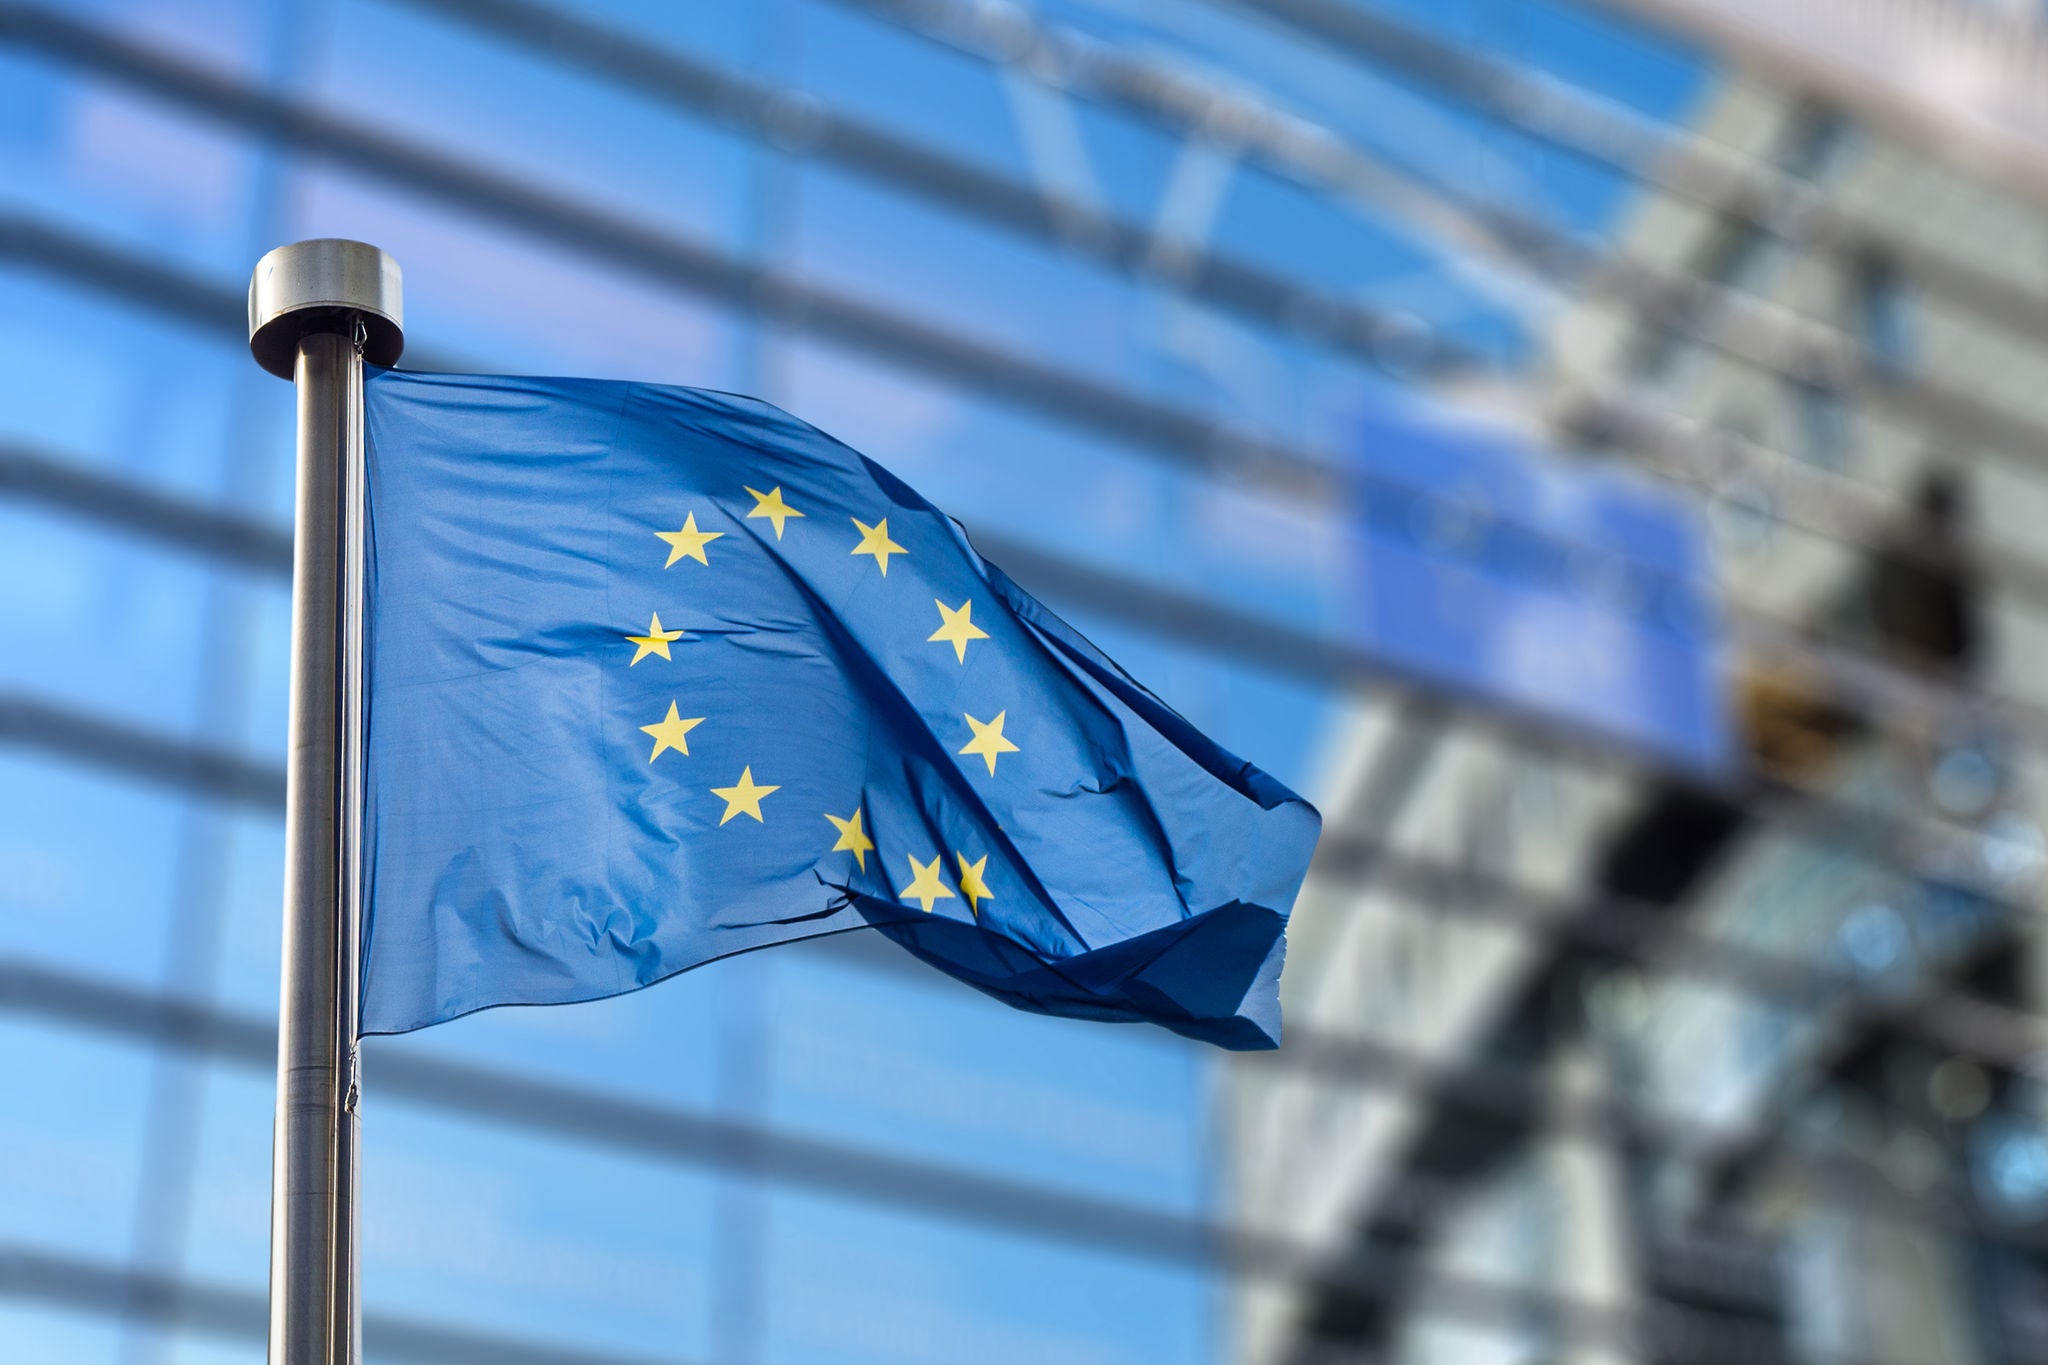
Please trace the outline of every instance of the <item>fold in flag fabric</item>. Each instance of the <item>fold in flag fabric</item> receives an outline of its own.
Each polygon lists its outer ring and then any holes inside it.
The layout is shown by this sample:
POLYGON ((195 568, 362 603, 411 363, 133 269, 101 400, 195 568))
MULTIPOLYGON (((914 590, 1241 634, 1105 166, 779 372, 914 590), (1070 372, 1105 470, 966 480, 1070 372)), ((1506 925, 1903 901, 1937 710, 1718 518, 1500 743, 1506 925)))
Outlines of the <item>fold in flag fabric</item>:
POLYGON ((372 371, 368 383, 364 1033, 404 1032, 495 1005, 564 1003, 619 994, 740 950, 870 926, 946 973, 1018 1007, 1057 1015, 1152 1022, 1230 1048, 1277 1046, 1285 922, 1318 836, 1319 816, 1302 798, 1210 741, 974 551, 960 527, 875 463, 772 406, 730 395, 634 383, 372 371))

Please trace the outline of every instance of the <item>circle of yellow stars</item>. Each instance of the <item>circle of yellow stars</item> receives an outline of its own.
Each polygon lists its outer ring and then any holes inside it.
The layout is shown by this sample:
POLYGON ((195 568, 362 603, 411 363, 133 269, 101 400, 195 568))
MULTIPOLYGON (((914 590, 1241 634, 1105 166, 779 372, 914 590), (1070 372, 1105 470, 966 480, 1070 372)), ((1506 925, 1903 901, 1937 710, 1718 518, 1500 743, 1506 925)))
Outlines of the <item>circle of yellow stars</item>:
MULTIPOLYGON (((996 899, 986 880, 987 854, 971 862, 964 851, 954 850, 957 892, 945 881, 943 849, 927 862, 906 853, 912 876, 896 895, 930 913, 939 901, 965 898, 976 916, 984 902, 996 899)), ((999 758, 1021 750, 1004 732, 1008 711, 999 709, 989 721, 962 713, 971 737, 957 752, 962 758, 981 758, 989 778, 997 775, 999 758)), ((972 599, 953 606, 934 598, 940 623, 926 641, 951 646, 958 664, 965 666, 970 644, 992 638, 972 620, 972 599)), ((709 546, 728 533, 700 529, 695 509, 689 509, 679 530, 652 532, 668 549, 664 570, 688 560, 710 568, 709 546)), ((765 825, 763 802, 781 785, 757 783, 748 764, 733 785, 707 788, 724 803, 720 827, 743 815, 765 825)), ((649 764, 672 752, 688 758, 687 736, 707 718, 682 716, 680 701, 670 700, 664 718, 638 728, 654 741, 649 764)), ((909 550, 891 538, 886 516, 872 524, 849 517, 859 537, 849 554, 873 558, 878 573, 886 579, 891 557, 909 555, 909 550)), ((860 872, 867 872, 866 857, 878 848, 865 826, 865 810, 857 806, 848 817, 824 813, 838 836, 830 851, 852 853, 860 872)), ((765 490, 744 486, 754 503, 745 520, 767 519, 777 542, 783 540, 789 521, 806 518, 806 513, 789 504, 780 485, 765 490)), ((646 633, 622 636, 634 649, 629 668, 652 656, 673 662, 670 646, 688 635, 684 630, 664 628, 658 613, 651 613, 646 633)))

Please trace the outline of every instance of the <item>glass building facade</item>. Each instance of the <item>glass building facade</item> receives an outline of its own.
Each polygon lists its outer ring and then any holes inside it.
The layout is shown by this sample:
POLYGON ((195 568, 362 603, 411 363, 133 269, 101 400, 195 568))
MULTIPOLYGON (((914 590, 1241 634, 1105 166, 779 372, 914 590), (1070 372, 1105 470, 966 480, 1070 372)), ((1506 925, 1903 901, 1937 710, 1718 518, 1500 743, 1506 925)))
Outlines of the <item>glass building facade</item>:
MULTIPOLYGON (((1247 1361, 1783 1360, 2004 1364, 2041 1356, 2044 1261, 2041 886, 2039 535, 2043 257, 2048 220, 2037 202, 1900 134, 1886 89, 1838 107, 1796 77, 1828 62, 1780 50, 1777 62, 1718 71, 1683 125, 1656 130, 1658 156, 1599 252, 1599 269, 1554 317, 1543 415, 1557 445, 1694 492, 1711 527, 1738 745, 1733 789, 1570 753, 1415 709, 1354 717, 1334 761, 1347 776, 1326 815, 1351 852, 1325 861, 1294 920, 1295 945, 1320 947, 1287 981, 1294 1037, 1323 1030, 1384 1080, 1344 1091, 1255 1058, 1235 1069, 1238 1216, 1324 1248, 1302 1274, 1241 1292, 1239 1351, 1247 1361)), ((1893 75, 1905 87, 1925 64, 1968 62, 1980 36, 2043 51, 2039 25, 1931 3, 1896 7, 1885 22, 1927 21, 1925 40, 1893 75)))
MULTIPOLYGON (((1239 1070, 1164 1035, 1011 1013, 858 936, 744 956, 614 1002, 487 1014, 366 1048, 364 1304, 370 1361, 880 1365, 1757 1357, 2018 1361, 2048 1333, 2029 1303, 2048 1188, 2032 1056, 2034 556, 2026 435, 2048 286, 2040 210, 1893 149, 1852 114, 1792 98, 1608 7, 1527 0, 973 4, 965 0, 304 0, 30 0, 0 5, 0 1359, 225 1363, 263 1356, 289 604, 291 393, 246 354, 242 289, 262 251, 314 234, 374 241, 404 267, 410 367, 640 378, 757 393, 856 445, 960 518, 986 552, 1207 732, 1318 801, 1331 819, 1286 982, 1296 1042, 1239 1070), (1708 528, 1749 748, 1724 781, 1743 833, 1678 914, 1599 932, 1565 923, 1600 884, 1598 854, 1674 780, 1654 757, 1393 669, 1361 616, 1359 445, 1371 414, 1411 404, 1486 416, 1545 462, 1627 467, 1708 528), (1930 453, 1969 472, 1965 534, 1994 548, 1969 669, 1916 662, 1870 594, 1831 606, 1912 500, 1930 453), (1780 1132, 1810 1135, 1824 1173, 1882 1165, 1868 1188, 1975 1231, 1935 1246, 1878 1232, 1761 1137, 1780 1132), (1705 164, 1822 188, 1805 227, 1677 183, 1705 164), (1818 1043, 1877 1013, 1912 1027, 1820 1068, 1818 1043), (1684 1352, 1615 1327, 1646 1304, 1679 1313, 1684 1352), (1862 358, 1821 364, 1788 342, 1807 322, 1862 358), (1795 834, 1828 814, 1863 820, 1856 848, 1795 834), (2020 262, 2007 290, 1981 288, 1983 261, 2020 262), (1928 1328, 1872 1331, 1874 1303, 1928 1328)), ((1418 541, 1450 545, 1459 495, 1417 502, 1418 541)))

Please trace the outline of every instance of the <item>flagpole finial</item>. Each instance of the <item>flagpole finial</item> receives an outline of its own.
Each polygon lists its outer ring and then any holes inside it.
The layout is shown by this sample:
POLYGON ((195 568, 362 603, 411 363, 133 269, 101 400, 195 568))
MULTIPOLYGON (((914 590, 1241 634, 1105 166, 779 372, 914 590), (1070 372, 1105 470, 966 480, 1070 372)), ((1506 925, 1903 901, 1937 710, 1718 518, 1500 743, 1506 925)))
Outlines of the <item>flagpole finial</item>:
POLYGON ((368 363, 387 368, 396 363, 403 349, 402 274, 394 258, 373 245, 345 239, 325 238, 301 241, 273 249, 261 258, 252 273, 248 296, 249 345, 256 360, 265 370, 291 380, 301 337, 321 332, 351 333, 361 323, 362 356, 368 363))

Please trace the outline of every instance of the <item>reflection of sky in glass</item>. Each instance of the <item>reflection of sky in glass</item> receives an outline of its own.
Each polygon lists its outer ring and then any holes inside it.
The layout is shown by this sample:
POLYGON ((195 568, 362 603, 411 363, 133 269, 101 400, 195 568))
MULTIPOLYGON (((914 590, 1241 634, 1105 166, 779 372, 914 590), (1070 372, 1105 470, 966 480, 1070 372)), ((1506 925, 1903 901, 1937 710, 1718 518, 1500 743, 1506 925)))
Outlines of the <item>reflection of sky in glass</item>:
MULTIPOLYGON (((1194 1362, 1218 1359, 1213 1278, 1189 1268, 798 1185, 768 1184, 377 1091, 380 1059, 480 1068, 1005 1181, 1176 1214, 1212 1214, 1211 1058, 1163 1035, 1026 1016, 827 942, 731 961, 631 997, 569 1010, 494 1012, 367 1050, 366 1307, 485 1333, 663 1358, 749 1362, 1194 1362)), ((229 301, 220 325, 138 302, 106 278, 84 282, 0 257, 0 443, 280 525, 289 512, 289 392, 249 365, 231 315, 256 253, 315 233, 367 237, 401 259, 414 354, 470 367, 753 387, 882 460, 972 527, 1306 630, 1337 629, 1349 589, 1341 510, 1228 486, 1083 425, 923 375, 367 173, 308 158, 79 68, 0 47, 0 185, 37 226, 183 274, 229 301)), ((1337 453, 1386 379, 1349 358, 820 162, 765 152, 738 133, 398 0, 83 0, 62 10, 231 79, 270 87, 645 231, 775 269, 910 320, 1304 449, 1337 453)), ((256 1061, 182 1059, 111 1036, 0 1014, 0 1242, 257 1293, 264 1283, 271 1077, 256 1061)), ((225 807, 46 756, 0 750, 0 959, 203 1000, 259 1020, 274 1010, 282 829, 262 804, 225 807)), ((147 543, 81 518, 0 502, 0 687, 151 733, 282 762, 289 604, 284 580, 147 543)), ((1423 176, 1478 166, 1487 190, 1596 234, 1623 205, 1615 178, 1530 145, 1449 102, 1228 7, 1055 4, 1049 19, 1255 93, 1423 176)), ((690 7, 608 0, 577 12, 689 57, 781 82, 979 170, 1023 183, 1046 164, 1017 119, 1047 101, 981 62, 826 0, 690 7)), ((1207 220, 1207 245, 1316 290, 1408 312, 1511 364, 1526 354, 1525 323, 1502 292, 1414 225, 1226 159, 1207 220)), ((1053 602, 1197 724, 1294 784, 1312 780, 1335 699, 1324 687, 1053 602)), ((1403 4, 1401 18, 1566 76, 1658 117, 1680 113, 1701 79, 1692 60, 1554 4, 1403 4)), ((1117 108, 1065 104, 1087 173, 1066 187, 1143 226, 1188 166, 1179 136, 1117 108)), ((13 1301, 0 1305, 0 1357, 109 1362, 156 1331, 13 1301)), ((164 1335, 180 1364, 260 1360, 260 1344, 185 1331, 164 1335)))
POLYGON ((2037 1120, 2032 1123, 2010 1115, 1998 1115, 1984 1121, 1975 1134, 1976 1182, 1993 1210, 2015 1222, 2031 1222, 2048 1213, 2048 1134, 2037 1120))

